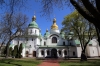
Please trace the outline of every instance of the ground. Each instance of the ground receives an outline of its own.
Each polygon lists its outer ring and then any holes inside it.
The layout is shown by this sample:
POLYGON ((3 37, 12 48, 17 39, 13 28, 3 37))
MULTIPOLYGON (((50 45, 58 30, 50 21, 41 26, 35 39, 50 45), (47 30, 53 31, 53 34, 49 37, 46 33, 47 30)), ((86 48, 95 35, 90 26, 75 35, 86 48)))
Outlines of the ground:
POLYGON ((80 62, 80 58, 76 58, 75 60, 75 58, 67 60, 63 60, 59 59, 61 60, 57 59, 51 59, 41 60, 37 60, 33 58, 29 58, 15 59, 11 59, 13 58, 8 59, 0 58, 0 66, 92 66, 90 65, 95 66, 99 66, 100 64, 100 59, 98 58, 94 58, 90 59, 92 58, 88 59, 88 61, 84 62, 80 62))

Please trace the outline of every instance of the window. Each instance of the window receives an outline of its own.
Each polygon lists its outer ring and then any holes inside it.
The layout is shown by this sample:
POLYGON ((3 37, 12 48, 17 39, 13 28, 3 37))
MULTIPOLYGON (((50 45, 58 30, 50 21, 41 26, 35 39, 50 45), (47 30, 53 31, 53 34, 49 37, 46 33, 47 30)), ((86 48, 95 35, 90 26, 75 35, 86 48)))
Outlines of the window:
POLYGON ((71 43, 70 44, 71 46, 71 43))
POLYGON ((28 38, 25 40, 28 41, 28 38))
POLYGON ((27 50, 26 53, 26 57, 28 57, 29 52, 27 50))
POLYGON ((46 45, 46 42, 44 42, 44 45, 46 45))
POLYGON ((57 43, 57 38, 55 37, 52 38, 52 43, 57 43))
POLYGON ((27 52, 26 50, 26 54, 29 54, 28 50, 27 52))
POLYGON ((63 42, 63 46, 65 46, 65 42, 63 42))
POLYGON ((33 37, 32 40, 33 42, 33 37))
POLYGON ((32 31, 32 29, 30 32, 31 35, 32 31))
POLYGON ((41 51, 41 55, 44 55, 44 51, 42 49, 41 51))
POLYGON ((47 55, 50 55, 50 51, 48 49, 47 51, 47 55))
POLYGON ((67 51, 65 49, 64 51, 64 55, 67 55, 67 51))
POLYGON ((59 55, 61 55, 61 50, 58 51, 59 55))
POLYGON ((36 35, 36 31, 35 29, 35 33, 36 35))
POLYGON ((73 52, 73 57, 75 54, 75 52, 73 52))

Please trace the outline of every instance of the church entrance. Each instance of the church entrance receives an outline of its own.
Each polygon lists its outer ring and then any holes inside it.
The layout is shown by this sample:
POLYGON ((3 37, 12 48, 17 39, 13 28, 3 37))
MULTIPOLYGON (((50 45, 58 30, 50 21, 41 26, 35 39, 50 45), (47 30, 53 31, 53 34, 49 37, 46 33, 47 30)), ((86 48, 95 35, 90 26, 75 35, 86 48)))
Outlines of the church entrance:
POLYGON ((33 57, 36 57, 36 51, 33 51, 33 57))
POLYGON ((53 48, 51 51, 51 58, 58 58, 57 53, 57 49, 53 48))

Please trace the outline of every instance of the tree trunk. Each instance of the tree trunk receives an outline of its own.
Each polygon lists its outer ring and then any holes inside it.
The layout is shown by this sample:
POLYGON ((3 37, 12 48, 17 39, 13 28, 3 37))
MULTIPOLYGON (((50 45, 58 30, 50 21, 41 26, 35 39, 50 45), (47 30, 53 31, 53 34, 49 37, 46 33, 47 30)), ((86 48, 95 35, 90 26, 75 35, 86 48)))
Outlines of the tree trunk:
POLYGON ((85 53, 85 50, 83 50, 81 54, 81 61, 87 61, 87 57, 85 53))

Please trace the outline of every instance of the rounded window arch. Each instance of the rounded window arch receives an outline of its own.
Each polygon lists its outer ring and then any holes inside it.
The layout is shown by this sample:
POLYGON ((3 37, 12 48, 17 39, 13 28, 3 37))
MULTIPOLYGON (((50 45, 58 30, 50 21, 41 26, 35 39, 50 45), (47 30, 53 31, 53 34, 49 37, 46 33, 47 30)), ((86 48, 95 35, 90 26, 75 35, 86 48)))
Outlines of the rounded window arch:
POLYGON ((59 55, 61 55, 61 50, 58 50, 59 55))
POLYGON ((47 51, 47 55, 50 55, 50 51, 48 49, 47 51))
POLYGON ((57 43, 57 38, 56 37, 52 37, 52 43, 57 43))
POLYGON ((41 51, 41 55, 44 55, 44 51, 42 49, 41 51))
POLYGON ((64 50, 64 55, 67 55, 67 50, 64 50))

